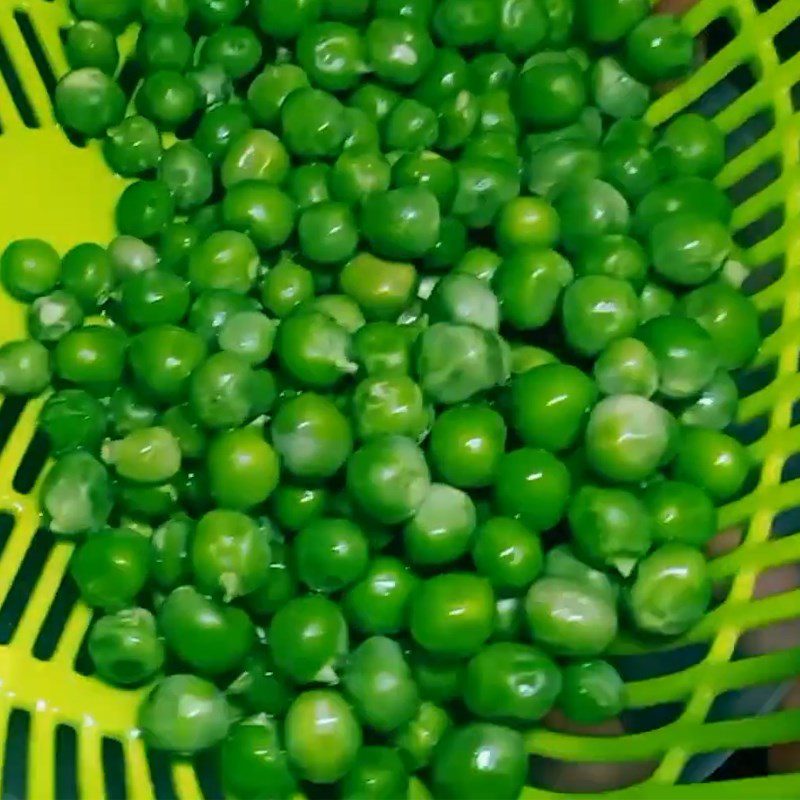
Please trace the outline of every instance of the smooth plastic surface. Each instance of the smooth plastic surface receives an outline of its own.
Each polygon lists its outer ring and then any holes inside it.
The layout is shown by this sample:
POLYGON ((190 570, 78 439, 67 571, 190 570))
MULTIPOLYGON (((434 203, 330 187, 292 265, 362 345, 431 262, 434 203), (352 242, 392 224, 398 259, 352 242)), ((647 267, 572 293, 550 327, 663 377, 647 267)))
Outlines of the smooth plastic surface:
MULTIPOLYGON (((569 771, 588 763, 646 761, 639 783, 601 796, 655 800, 800 798, 800 774, 705 784, 677 784, 695 755, 800 739, 800 710, 758 714, 740 699, 800 675, 800 637, 774 636, 767 647, 752 642, 767 626, 800 618, 800 588, 790 580, 779 593, 753 598, 757 578, 768 569, 800 563, 800 521, 788 512, 800 505, 800 375, 797 368, 800 346, 800 54, 780 62, 774 41, 800 13, 799 0, 779 0, 760 15, 750 0, 703 0, 686 15, 687 28, 699 35, 710 25, 731 25, 732 40, 691 77, 655 102, 647 115, 655 126, 702 99, 733 74, 745 82, 729 103, 711 112, 734 151, 718 181, 736 197, 743 185, 758 187, 736 206, 733 223, 743 245, 742 260, 752 269, 756 303, 770 332, 746 385, 757 388, 741 403, 740 427, 759 468, 751 493, 722 510, 722 527, 744 526, 743 544, 713 562, 712 573, 727 590, 717 608, 668 653, 645 656, 656 667, 630 683, 628 717, 639 731, 622 736, 589 737, 536 729, 526 737, 531 754, 557 760, 569 771), (755 118, 764 121, 761 138, 739 150, 737 132, 755 118)), ((81 648, 91 617, 64 576, 72 547, 38 528, 36 491, 41 478, 41 452, 32 438, 41 400, 24 405, 9 398, 0 409, 0 796, 47 798, 75 794, 88 800, 109 796, 194 798, 215 793, 192 763, 150 758, 135 733, 135 712, 141 693, 115 690, 83 674, 81 648)), ((46 0, 0 0, 0 248, 23 235, 45 237, 63 251, 82 240, 106 243, 113 234, 112 208, 123 184, 105 169, 97 146, 78 147, 68 142, 53 120, 49 96, 56 76, 65 69, 58 32, 70 19, 63 4, 46 0)), ((0 342, 23 335, 21 308, 0 295, 0 342)), ((640 648, 620 642, 621 662, 635 662, 640 648)), ((531 787, 527 799, 575 796, 531 787)))

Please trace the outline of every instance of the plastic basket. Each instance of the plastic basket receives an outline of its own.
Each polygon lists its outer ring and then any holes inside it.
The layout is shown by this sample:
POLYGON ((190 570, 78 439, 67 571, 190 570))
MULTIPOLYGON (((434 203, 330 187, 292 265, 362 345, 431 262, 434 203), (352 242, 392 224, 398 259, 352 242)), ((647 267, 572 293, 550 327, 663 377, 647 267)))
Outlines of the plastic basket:
MULTIPOLYGON (((744 525, 743 544, 712 563, 713 576, 728 587, 721 604, 669 652, 638 659, 620 655, 628 675, 639 672, 629 685, 629 717, 636 732, 621 736, 587 737, 536 729, 526 737, 531 754, 569 764, 649 761, 647 776, 628 788, 605 793, 603 798, 789 800, 800 797, 800 774, 712 783, 680 783, 709 771, 697 756, 800 739, 800 711, 764 711, 774 688, 800 674, 800 640, 779 636, 765 652, 748 645, 748 636, 766 626, 800 617, 800 588, 790 583, 783 592, 754 599, 757 577, 771 568, 800 562, 800 374, 800 56, 797 51, 800 0, 779 0, 760 13, 750 0, 703 0, 685 16, 690 31, 722 30, 729 41, 689 79, 655 102, 647 115, 657 125, 698 102, 727 134, 731 157, 718 180, 737 200, 733 221, 768 335, 756 365, 743 380, 750 392, 742 404, 739 428, 757 463, 751 492, 722 510, 722 526, 744 525), (781 61, 778 52, 796 53, 781 61)), ((38 528, 36 493, 46 453, 33 431, 41 400, 25 404, 7 398, 0 407, 0 798, 196 798, 220 793, 204 764, 169 760, 147 753, 134 731, 139 692, 113 690, 85 673, 82 646, 91 617, 65 575, 72 547, 38 528)), ((45 0, 0 0, 0 249, 14 238, 42 235, 62 250, 82 241, 107 242, 113 232, 112 208, 123 184, 106 170, 96 146, 73 146, 54 124, 50 100, 57 76, 65 69, 59 32, 70 19, 63 3, 45 0)), ((23 334, 21 307, 0 295, 0 342, 23 334)), ((526 798, 564 798, 564 794, 531 786, 526 798)))

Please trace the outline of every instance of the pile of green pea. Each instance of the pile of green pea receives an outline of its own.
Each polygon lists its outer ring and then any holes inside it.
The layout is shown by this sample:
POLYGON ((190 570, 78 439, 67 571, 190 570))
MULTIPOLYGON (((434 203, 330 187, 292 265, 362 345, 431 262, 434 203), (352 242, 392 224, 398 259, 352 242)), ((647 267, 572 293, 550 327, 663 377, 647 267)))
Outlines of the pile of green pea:
POLYGON ((288 798, 305 782, 334 785, 341 798, 404 798, 414 773, 414 797, 517 798, 529 774, 522 733, 557 708, 580 725, 614 718, 625 706, 624 682, 604 655, 621 630, 650 641, 682 634, 706 614, 712 595, 703 548, 718 528, 716 506, 740 493, 751 467, 745 449, 724 431, 737 413, 737 388, 729 373, 751 361, 760 344, 757 310, 731 281, 730 201, 712 180, 724 164, 724 138, 710 121, 687 112, 656 132, 641 120, 658 84, 687 74, 694 61, 694 42, 672 15, 653 15, 643 0, 71 0, 77 20, 65 38, 71 70, 54 92, 57 117, 73 135, 100 139, 109 168, 130 180, 115 209, 119 234, 107 247, 83 243, 61 256, 42 240, 15 241, 3 253, 0 270, 4 290, 27 305, 29 338, 0 347, 0 390, 7 395, 49 394, 39 420, 55 460, 41 487, 41 509, 50 530, 77 543, 70 569, 84 600, 98 612, 87 647, 99 677, 120 687, 156 682, 141 706, 140 726, 147 745, 186 755, 219 745, 224 789, 235 798, 288 798), (117 80, 119 34, 135 22, 138 81, 131 104, 117 80))

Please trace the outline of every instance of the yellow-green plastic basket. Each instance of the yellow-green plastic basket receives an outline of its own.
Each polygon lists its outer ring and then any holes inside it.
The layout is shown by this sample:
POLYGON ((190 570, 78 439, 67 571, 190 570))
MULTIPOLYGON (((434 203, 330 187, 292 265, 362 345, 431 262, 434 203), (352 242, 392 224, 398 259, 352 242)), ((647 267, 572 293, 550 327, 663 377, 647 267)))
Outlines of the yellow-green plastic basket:
MULTIPOLYGON (((733 225, 744 241, 742 259, 754 273, 755 299, 769 332, 748 384, 754 389, 741 404, 741 430, 757 463, 757 477, 749 494, 721 511, 722 526, 743 525, 745 539, 735 551, 715 559, 711 567, 714 577, 728 588, 723 602, 673 649, 679 653, 658 655, 660 673, 629 683, 629 710, 645 720, 639 732, 610 737, 577 736, 537 728, 526 737, 532 756, 555 759, 574 769, 589 763, 647 761, 638 783, 602 796, 647 799, 791 800, 800 797, 800 763, 797 774, 702 784, 679 783, 689 760, 698 755, 800 740, 800 710, 741 713, 714 702, 721 696, 741 699, 758 687, 779 685, 800 675, 800 640, 791 630, 771 637, 769 648, 746 645, 755 630, 800 617, 800 588, 790 581, 783 591, 755 599, 756 579, 768 570, 800 562, 800 32, 786 30, 800 16, 800 0, 778 0, 760 14, 751 0, 703 0, 685 15, 686 25, 695 34, 723 27, 731 41, 704 63, 691 78, 657 100, 647 114, 653 124, 660 124, 713 92, 732 75, 749 75, 747 82, 713 116, 720 128, 734 141, 754 121, 760 136, 727 162, 718 183, 736 195, 746 185, 749 196, 735 207, 733 225), (776 48, 776 37, 795 36, 788 48, 776 48), (779 49, 795 54, 781 60, 779 49)), ((33 433, 41 399, 25 405, 9 398, 0 405, 0 798, 195 798, 217 794, 201 765, 181 761, 170 763, 147 752, 135 733, 135 711, 140 693, 114 690, 90 677, 82 669, 82 646, 91 613, 78 600, 66 572, 72 546, 39 529, 36 497, 44 452, 33 433)), ((50 100, 56 77, 64 70, 60 31, 69 23, 66 5, 58 0, 0 0, 0 249, 13 239, 32 235, 50 240, 63 251, 82 240, 106 243, 113 234, 112 209, 123 184, 106 170, 96 146, 72 146, 54 124, 50 100)), ((0 343, 23 334, 23 319, 19 305, 0 295, 0 343)), ((568 795, 534 787, 526 790, 526 798, 562 798, 568 795)))

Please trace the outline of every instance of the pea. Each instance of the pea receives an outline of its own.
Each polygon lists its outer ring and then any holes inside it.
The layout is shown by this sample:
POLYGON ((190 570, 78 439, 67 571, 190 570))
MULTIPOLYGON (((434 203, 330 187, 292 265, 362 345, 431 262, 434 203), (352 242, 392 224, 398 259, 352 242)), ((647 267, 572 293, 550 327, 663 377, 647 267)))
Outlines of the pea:
POLYGON ((221 66, 229 77, 235 80, 243 78, 252 73, 257 67, 261 61, 263 49, 260 40, 253 30, 247 27, 236 25, 222 27, 212 33, 203 43, 199 52, 200 64, 217 64, 221 66))
POLYGON ((649 398, 655 393, 659 383, 658 363, 656 358, 643 342, 637 339, 627 338, 612 341, 595 361, 594 375, 597 386, 603 394, 609 395, 624 394, 638 395, 649 398))
POLYGON ((170 650, 185 664, 202 675, 214 676, 226 673, 241 666, 254 643, 255 633, 252 623, 245 612, 232 606, 224 606, 200 594, 194 587, 184 585, 173 590, 164 601, 158 611, 159 628, 170 650))
MULTIPOLYGON (((160 70, 150 74, 145 78, 136 95, 136 108, 140 115, 149 119, 162 130, 173 131, 186 122, 199 107, 200 99, 198 90, 188 77, 175 70, 160 70)), ((115 118, 111 124, 121 121, 115 118)))
POLYGON ((98 138, 106 134, 109 129, 122 121, 125 111, 126 99, 122 90, 114 79, 97 67, 87 66, 70 72, 59 81, 55 89, 54 104, 57 119, 66 128, 86 137, 98 138))
POLYGON ((103 24, 90 20, 81 20, 68 29, 64 46, 66 56, 70 66, 74 70, 85 68, 96 68, 113 77, 119 62, 119 52, 113 32, 103 24))
POLYGON ((363 634, 374 634, 383 635, 399 633, 407 628, 411 597, 417 582, 415 577, 401 561, 392 557, 380 556, 371 561, 362 577, 346 591, 343 602, 344 613, 351 627, 363 634))
POLYGON ((694 40, 683 28, 679 19, 669 13, 643 17, 627 35, 625 44, 626 60, 632 72, 648 82, 677 78, 686 73, 692 64, 694 57, 694 40))
POLYGON ((432 771, 433 786, 438 796, 468 800, 490 797, 500 800, 511 800, 518 797, 523 788, 527 774, 528 760, 522 735, 508 728, 486 723, 473 723, 460 727, 451 729, 445 736, 435 753, 432 771))
POLYGON ((141 7, 141 13, 144 21, 149 24, 181 24, 187 22, 189 17, 189 7, 188 0, 142 0, 141 7))
POLYGON ((335 668, 347 649, 347 626, 337 604, 317 594, 291 599, 276 612, 269 626, 269 640, 273 657, 277 666, 297 683, 324 682, 336 682, 335 668))
POLYGON ((557 451, 571 447, 583 430, 590 411, 598 396, 597 386, 582 372, 573 366, 564 364, 545 364, 518 375, 512 380, 511 395, 511 407, 512 421, 515 429, 526 445, 557 451))
POLYGON ((469 228, 486 228, 493 224, 501 210, 506 204, 519 194, 520 185, 519 172, 514 164, 502 159, 483 156, 472 158, 464 158, 457 164, 456 171, 457 175, 456 194, 453 201, 453 214, 462 219, 469 228))
POLYGON ((160 160, 162 149, 159 131, 150 119, 135 115, 126 118, 116 125, 109 127, 103 145, 103 152, 107 163, 117 173, 126 177, 138 176, 155 168, 160 160))
POLYGON ((543 554, 541 542, 535 534, 518 520, 506 517, 491 517, 478 526, 472 546, 472 558, 478 572, 488 578, 496 592, 514 592, 526 589, 542 570, 543 564, 543 554))
POLYGON ((354 706, 355 711, 361 722, 382 733, 389 733, 409 721, 415 714, 419 705, 418 691, 399 645, 394 641, 385 637, 376 636, 366 640, 353 651, 349 658, 343 676, 344 689, 354 706))
POLYGON ((494 501, 499 512, 505 516, 517 517, 525 524, 537 531, 550 529, 558 523, 565 513, 569 493, 570 481, 568 470, 562 462, 547 451, 525 447, 504 454, 500 459, 494 483, 494 501))
POLYGON ((587 459, 592 467, 599 475, 617 482, 633 482, 643 480, 653 474, 667 454, 671 435, 669 415, 665 410, 645 398, 634 395, 618 395, 601 400, 590 414, 585 441, 587 459))
POLYGON ((190 292, 186 281, 174 273, 158 270, 149 270, 130 277, 121 284, 120 307, 126 319, 133 327, 148 328, 156 326, 179 324, 187 314, 190 303, 190 292))
POLYGON ((679 434, 674 465, 674 474, 677 479, 694 484, 709 494, 716 501, 729 500, 739 492, 744 484, 751 466, 751 460, 746 449, 732 437, 719 431, 696 428, 684 428, 679 434))
POLYGON ((412 598, 410 622, 411 633, 415 641, 432 654, 449 657, 470 655, 480 649, 492 632, 494 603, 494 595, 487 579, 472 574, 455 572, 442 574, 422 582, 416 590, 412 598))
POLYGON ((445 322, 466 324, 493 331, 498 330, 500 322, 500 309, 498 300, 485 281, 468 274, 460 274, 453 272, 438 281, 426 305, 426 309, 432 322, 445 322))
POLYGON ((522 123, 533 128, 546 129, 568 125, 576 121, 587 101, 587 92, 585 79, 577 63, 566 53, 555 51, 543 51, 528 59, 514 81, 513 94, 516 114, 522 123))
POLYGON ((334 783, 345 775, 355 763, 362 740, 361 728, 344 698, 336 692, 327 690, 313 690, 299 695, 288 711, 285 723, 285 738, 288 757, 301 777, 313 783, 324 784, 334 783))
POLYGON ((562 673, 563 681, 562 689, 558 699, 558 705, 567 717, 580 724, 597 724, 616 717, 623 710, 626 698, 625 684, 616 669, 608 661, 592 660, 569 664, 562 673))
MULTIPOLYGON (((602 166, 600 154, 591 142, 567 139, 549 142, 534 150, 528 157, 525 171, 527 186, 531 193, 546 197, 553 198, 577 178, 582 182, 588 182, 600 175, 602 166)), ((584 240, 583 245, 589 243, 584 240)))
POLYGON ((280 405, 272 425, 272 437, 275 448, 283 460, 284 467, 291 473, 299 478, 308 479, 328 478, 338 472, 348 459, 352 450, 352 434, 349 421, 329 399, 311 392, 304 392, 280 405))
POLYGON ((347 587, 361 577, 368 564, 368 547, 367 540, 358 525, 346 519, 328 518, 313 521, 300 530, 294 542, 298 576, 311 590, 326 593, 336 592, 347 587))
POLYGON ((61 269, 61 261, 56 251, 46 242, 36 239, 25 239, 13 242, 6 248, 0 260, 0 278, 6 291, 17 299, 26 302, 47 294, 55 288, 59 280, 61 269))
POLYGON ((158 483, 169 479, 177 473, 180 467, 181 455, 178 443, 174 436, 163 427, 146 427, 131 431, 124 439, 114 442, 107 442, 103 449, 103 457, 106 462, 112 464, 121 477, 137 482, 146 483, 158 483))
POLYGON ((65 254, 61 267, 61 281, 63 288, 77 299, 85 311, 92 311, 105 302, 112 287, 113 278, 111 261, 106 251, 98 245, 86 244, 77 246, 65 254))
POLYGON ((433 27, 440 40, 447 46, 462 47, 485 44, 492 40, 499 31, 500 23, 498 6, 488 0, 445 0, 437 5, 433 18, 433 27))
POLYGON ((406 187, 385 192, 372 194, 366 198, 362 208, 361 223, 364 236, 378 255, 392 259, 416 258, 423 255, 435 245, 439 233, 440 217, 438 201, 429 190, 421 187, 406 187))
POLYGON ((342 781, 341 789, 343 798, 355 798, 359 797, 382 798, 405 797, 408 791, 409 776, 397 752, 389 747, 368 746, 361 749, 351 770, 342 781))
POLYGON ((127 529, 108 529, 91 536, 76 550, 70 564, 70 572, 79 589, 81 596, 88 605, 110 612, 118 611, 130 606, 144 588, 149 576, 149 548, 147 539, 138 533, 127 529))
POLYGON ((669 543, 663 545, 641 562, 634 581, 627 595, 627 604, 635 625, 642 633, 666 636, 675 636, 685 632, 701 618, 707 609, 711 599, 711 586, 704 557, 695 549, 679 543, 669 543))
POLYGON ((222 744, 220 766, 223 785, 227 794, 246 800, 253 800, 263 795, 264 786, 269 786, 270 796, 279 800, 287 800, 294 795, 297 789, 296 780, 292 774, 284 751, 276 722, 261 714, 243 720, 234 726, 222 744))
POLYGON ((667 315, 673 311, 676 303, 675 295, 668 289, 655 283, 647 283, 642 289, 640 296, 640 318, 643 323, 655 318, 667 315))
POLYGON ((301 88, 288 95, 281 108, 281 122, 284 141, 290 152, 298 156, 309 158, 326 157, 337 154, 347 134, 344 107, 334 96, 317 89, 301 88))
POLYGON ((259 25, 264 32, 280 40, 284 40, 294 38, 310 24, 316 22, 322 11, 322 0, 260 0, 256 1, 254 8, 259 25))
POLYGON ((252 410, 252 401, 253 371, 244 359, 231 353, 222 352, 213 354, 193 372, 189 381, 189 396, 191 409, 201 423, 207 428, 218 429, 241 425, 246 421, 252 410))
POLYGON ((495 479, 506 444, 506 427, 503 418, 490 407, 481 405, 466 405, 447 409, 436 417, 431 432, 429 453, 433 467, 447 483, 460 488, 473 488, 490 486, 495 479))
POLYGON ((70 536, 100 529, 107 522, 113 505, 111 481, 105 467, 86 451, 78 450, 62 455, 48 471, 41 488, 41 506, 49 527, 53 532, 70 536))
POLYGON ((739 393, 736 384, 727 372, 720 369, 694 400, 690 402, 681 410, 679 418, 682 424, 723 430, 728 427, 735 419, 739 398, 739 393))
POLYGON ((499 299, 503 320, 518 330, 529 330, 542 327, 552 318, 563 290, 572 282, 574 273, 571 264, 560 254, 553 250, 523 248, 511 254, 502 261, 492 279, 492 285, 499 299))
POLYGON ((682 398, 696 396, 712 379, 719 364, 712 339, 698 323, 688 318, 673 316, 663 316, 649 321, 639 328, 637 335, 655 357, 659 372, 659 391, 667 397, 682 398))
POLYGON ((32 340, 20 340, 6 343, 0 347, 0 389, 4 394, 21 396, 38 395, 46 389, 51 379, 50 357, 48 351, 40 342, 32 340))
POLYGON ((546 575, 534 583, 528 591, 525 602, 525 612, 533 640, 554 653, 572 656, 593 656, 605 651, 616 635, 618 624, 616 610, 609 598, 576 579, 546 575))
POLYGON ((230 723, 229 709, 224 695, 210 682, 192 675, 176 674, 163 678, 147 696, 139 710, 138 722, 145 741, 153 748, 179 753, 190 754, 212 747, 222 741, 227 735, 230 723))
POLYGON ((343 291, 356 301, 369 319, 386 320, 394 319, 410 304, 417 281, 417 272, 412 264, 382 260, 366 253, 362 253, 349 261, 340 272, 339 281, 343 291))
POLYGON ((119 611, 115 614, 101 617, 93 626, 88 639, 88 650, 96 671, 101 678, 115 685, 126 686, 139 684, 153 677, 162 667, 165 655, 163 644, 158 637, 155 621, 151 613, 141 608, 132 608, 119 611))

